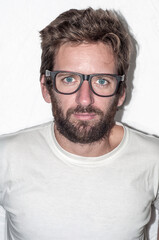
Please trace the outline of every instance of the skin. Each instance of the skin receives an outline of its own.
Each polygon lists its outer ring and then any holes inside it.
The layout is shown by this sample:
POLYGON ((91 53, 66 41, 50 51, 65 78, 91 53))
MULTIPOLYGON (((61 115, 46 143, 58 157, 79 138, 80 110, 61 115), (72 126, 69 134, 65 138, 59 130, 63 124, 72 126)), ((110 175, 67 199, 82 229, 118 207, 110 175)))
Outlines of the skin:
MULTIPOLYGON (((84 74, 103 73, 117 74, 114 56, 111 47, 100 42, 96 43, 85 43, 78 45, 74 45, 70 43, 66 43, 60 47, 55 59, 54 71, 59 70, 78 72, 84 74)), ((65 150, 71 153, 78 155, 90 157, 95 157, 100 156, 109 152, 119 145, 123 137, 124 132, 121 126, 116 125, 112 128, 110 133, 108 137, 96 142, 89 144, 84 144, 74 143, 70 141, 58 132, 55 124, 55 135, 58 142, 65 150)), ((113 102, 115 98, 115 96, 105 98, 97 96, 90 90, 88 82, 85 80, 83 84, 78 92, 68 96, 60 94, 54 92, 56 99, 61 107, 65 116, 68 109, 71 108, 76 108, 77 104, 86 107, 86 106, 91 105, 101 110, 105 114, 113 102)), ((93 125, 95 122, 99 121, 99 114, 89 113, 77 113, 71 115, 70 121, 75 122, 80 120, 89 121, 89 125, 93 125)), ((41 87, 44 100, 48 103, 52 103, 51 102, 50 96, 45 86, 43 85, 45 81, 42 75, 41 83, 41 87)), ((119 99, 117 103, 118 107, 122 105, 124 101, 125 97, 125 91, 119 99)))

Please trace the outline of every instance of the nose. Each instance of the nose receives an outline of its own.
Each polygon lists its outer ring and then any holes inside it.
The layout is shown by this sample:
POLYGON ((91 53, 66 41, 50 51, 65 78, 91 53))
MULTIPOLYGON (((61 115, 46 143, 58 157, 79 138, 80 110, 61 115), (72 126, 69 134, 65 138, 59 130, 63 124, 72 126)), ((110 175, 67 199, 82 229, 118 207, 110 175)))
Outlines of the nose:
POLYGON ((93 93, 90 88, 89 83, 88 81, 84 81, 82 84, 82 85, 78 91, 77 94, 76 98, 76 102, 77 104, 85 107, 91 104, 93 104, 94 100, 93 95, 93 93))

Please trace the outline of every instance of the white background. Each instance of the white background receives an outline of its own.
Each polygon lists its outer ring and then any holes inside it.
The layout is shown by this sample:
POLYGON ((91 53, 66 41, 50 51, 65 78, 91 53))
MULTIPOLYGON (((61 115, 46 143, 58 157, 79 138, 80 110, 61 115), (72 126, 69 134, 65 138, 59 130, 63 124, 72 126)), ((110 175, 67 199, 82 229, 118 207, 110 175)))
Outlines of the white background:
POLYGON ((129 125, 148 133, 159 135, 159 50, 159 0, 79 0, 19 0, 0 0, 0 93, 0 134, 12 132, 34 125, 48 121, 52 119, 51 106, 42 99, 39 81, 39 74, 41 51, 40 46, 39 31, 52 21, 60 13, 71 8, 84 8, 90 6, 96 8, 103 8, 114 9, 121 12, 127 21, 134 36, 139 45, 139 50, 136 61, 136 66, 133 78, 130 76, 129 85, 133 85, 133 91, 128 91, 128 103, 125 107, 124 112, 118 113, 118 120, 122 117, 121 121, 129 125))
MULTIPOLYGON (((43 101, 41 94, 39 80, 39 74, 41 51, 40 46, 39 31, 52 21, 60 13, 71 8, 85 8, 90 6, 94 8, 114 9, 121 12, 125 18, 135 38, 139 45, 139 50, 136 61, 136 67, 134 73, 130 75, 128 86, 133 86, 133 91, 128 90, 128 99, 124 111, 120 111, 117 116, 117 120, 119 120, 142 131, 159 136, 159 50, 159 0, 66 0, 4 0, 0 0, 0 134, 12 132, 34 125, 52 120, 51 106, 43 101)), ((133 67, 134 61, 131 62, 133 67)))

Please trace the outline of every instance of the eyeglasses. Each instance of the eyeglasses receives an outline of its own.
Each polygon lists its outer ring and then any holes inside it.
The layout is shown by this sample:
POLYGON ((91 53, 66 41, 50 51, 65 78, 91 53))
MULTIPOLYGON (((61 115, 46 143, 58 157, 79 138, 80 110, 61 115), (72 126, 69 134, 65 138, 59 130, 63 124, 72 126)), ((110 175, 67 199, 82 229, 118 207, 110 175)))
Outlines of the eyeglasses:
POLYGON ((124 82, 125 75, 120 76, 115 74, 110 74, 100 73, 87 75, 75 72, 59 71, 53 71, 46 70, 45 75, 47 84, 53 84, 53 87, 55 91, 61 94, 69 95, 74 93, 78 91, 82 85, 82 84, 85 80, 89 82, 90 89, 91 89, 93 93, 101 97, 110 97, 116 94, 118 90, 120 82, 124 82))

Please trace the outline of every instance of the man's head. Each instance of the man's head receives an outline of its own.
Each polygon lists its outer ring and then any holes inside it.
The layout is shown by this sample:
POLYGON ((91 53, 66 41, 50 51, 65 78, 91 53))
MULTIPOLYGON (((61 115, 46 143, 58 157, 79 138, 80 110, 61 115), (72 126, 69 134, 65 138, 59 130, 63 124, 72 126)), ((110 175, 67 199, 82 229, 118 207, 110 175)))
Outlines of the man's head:
MULTIPOLYGON (((59 93, 56 88, 64 89, 57 82, 63 78, 57 77, 51 81, 44 77, 46 70, 53 71, 77 72, 84 75, 97 74, 108 74, 121 76, 125 74, 125 79, 129 67, 130 47, 130 40, 127 32, 115 13, 111 11, 105 11, 101 9, 95 10, 89 8, 85 10, 71 10, 62 14, 45 28, 41 31, 42 45, 42 53, 41 76, 42 89, 44 98, 47 102, 52 102, 53 112, 56 127, 60 133, 73 142, 88 143, 97 141, 108 135, 110 130, 114 124, 114 117, 118 106, 122 105, 125 97, 125 81, 120 81, 117 91, 111 97, 111 87, 107 90, 103 86, 99 88, 97 83, 104 83, 102 77, 93 82, 94 77, 89 81, 83 81, 78 91, 72 94, 67 95, 59 93), (109 97, 103 96, 98 96, 97 93, 104 95, 110 95, 109 97), (90 89, 92 85, 95 92, 90 89)), ((67 87, 64 88, 68 90, 68 79, 75 82, 74 86, 78 85, 77 79, 78 75, 72 75, 72 72, 67 79, 67 87)), ((72 89, 72 85, 69 84, 69 89, 72 89)))
POLYGON ((77 44, 83 43, 85 42, 89 43, 102 42, 112 47, 114 56, 116 61, 117 74, 122 75, 127 73, 129 65, 130 51, 130 38, 128 33, 123 24, 120 20, 116 12, 113 11, 103 10, 102 9, 94 10, 91 8, 83 10, 72 9, 63 13, 60 15, 46 27, 40 32, 42 41, 42 50, 41 67, 40 71, 41 75, 45 74, 45 69, 54 70, 55 58, 59 48, 64 44, 70 42, 77 44))

